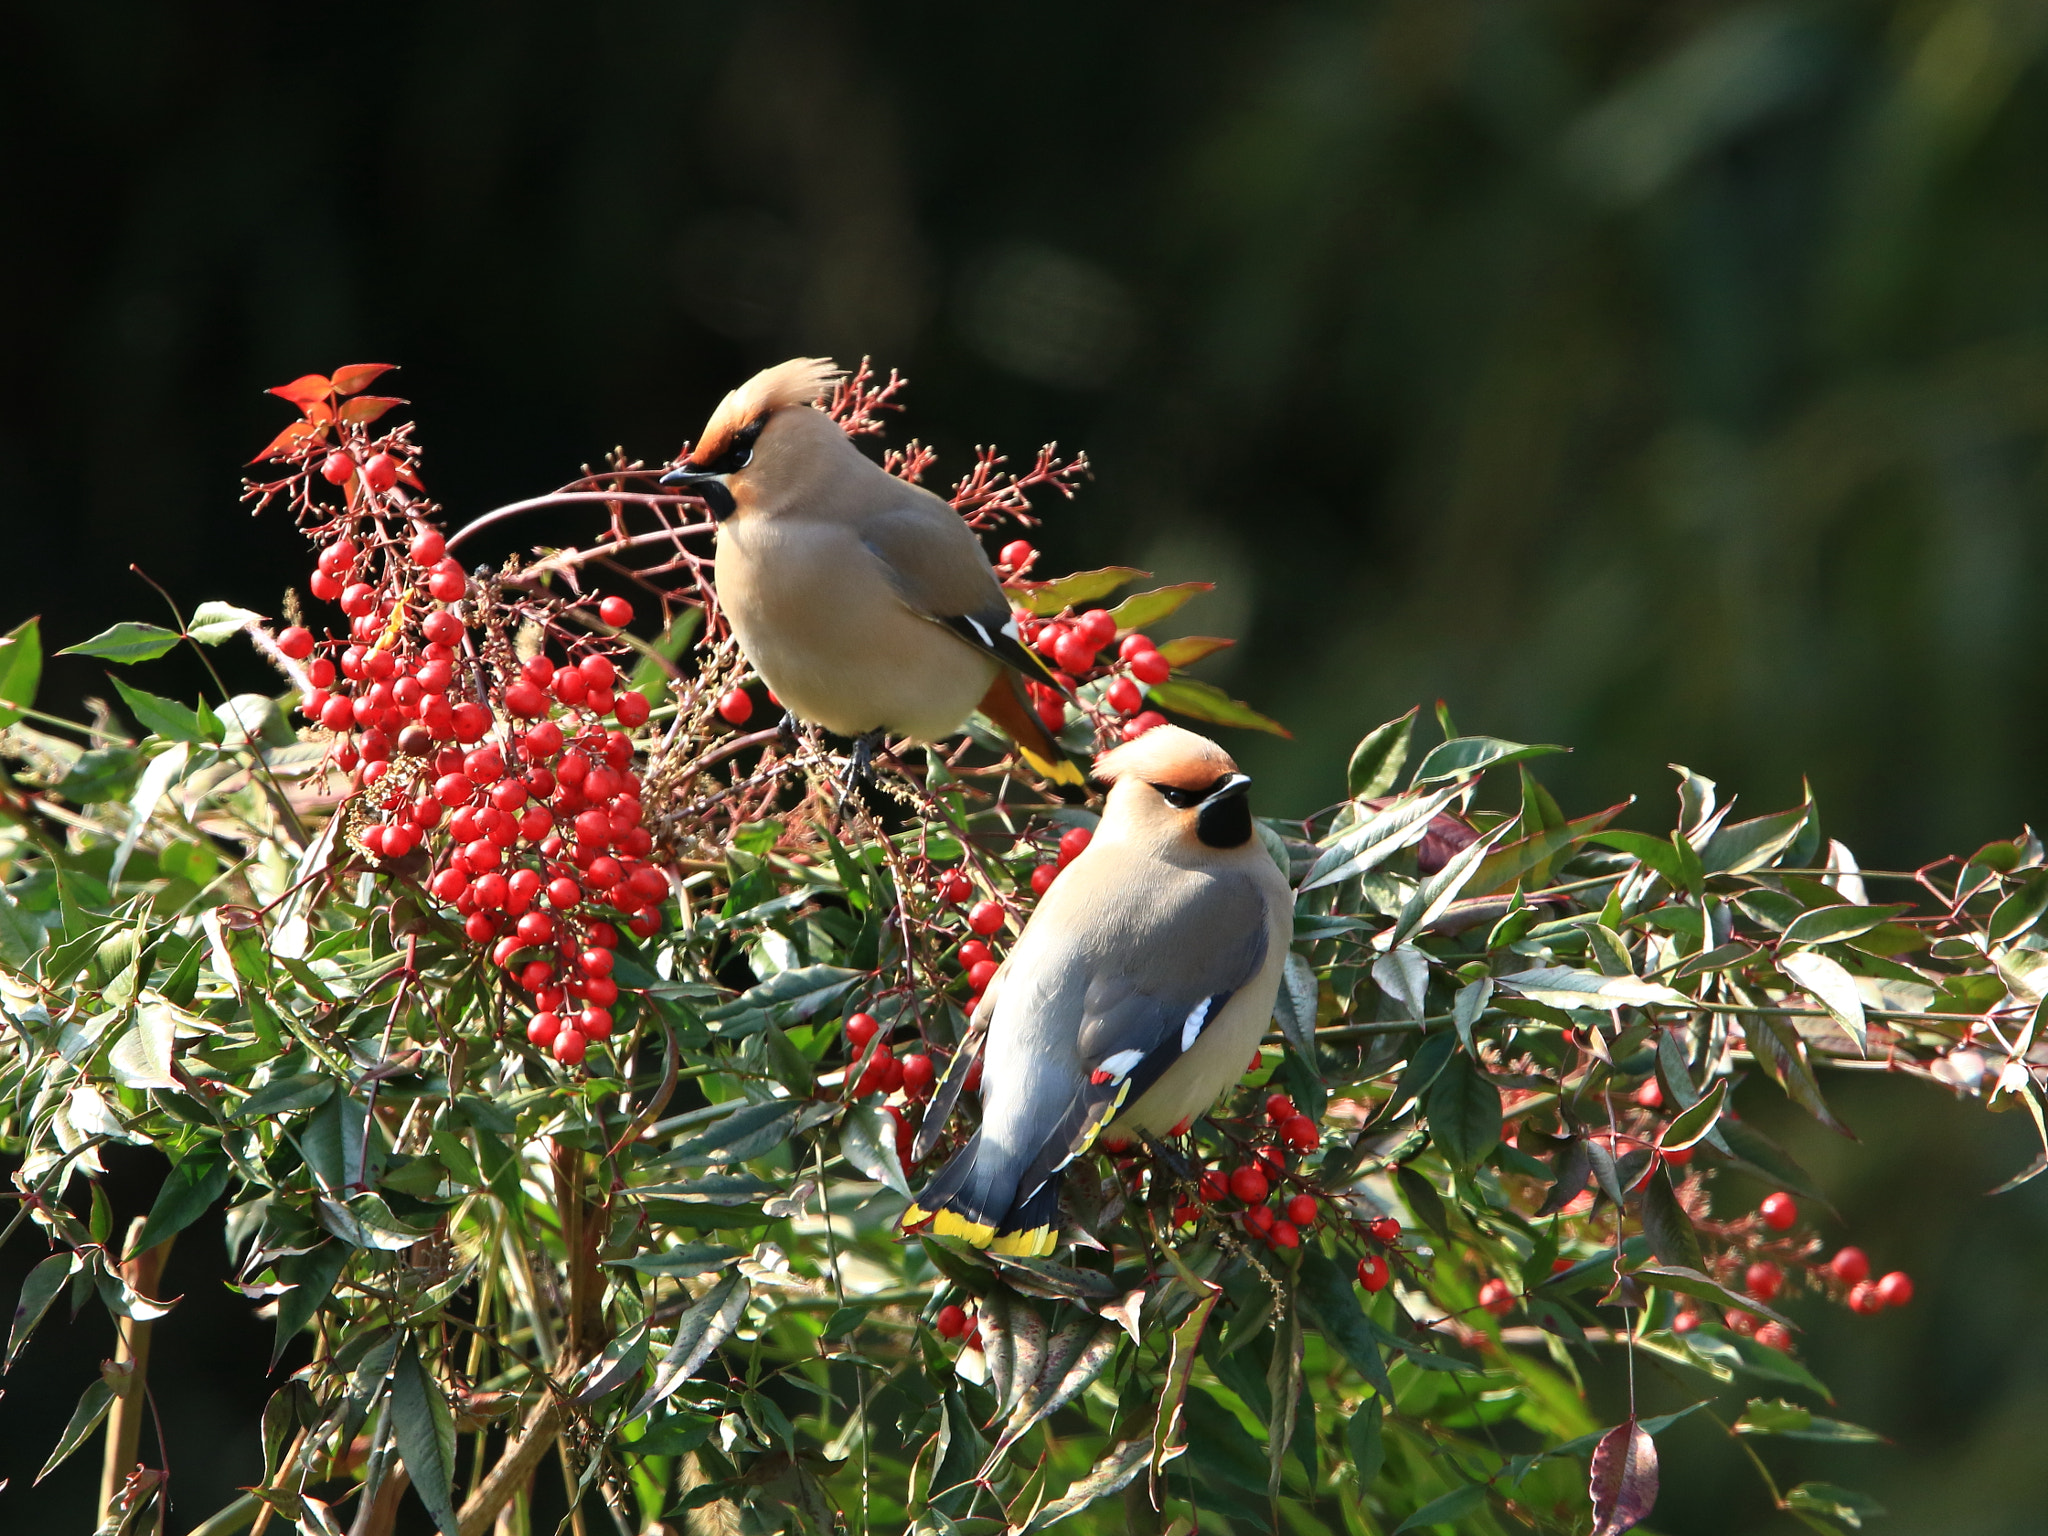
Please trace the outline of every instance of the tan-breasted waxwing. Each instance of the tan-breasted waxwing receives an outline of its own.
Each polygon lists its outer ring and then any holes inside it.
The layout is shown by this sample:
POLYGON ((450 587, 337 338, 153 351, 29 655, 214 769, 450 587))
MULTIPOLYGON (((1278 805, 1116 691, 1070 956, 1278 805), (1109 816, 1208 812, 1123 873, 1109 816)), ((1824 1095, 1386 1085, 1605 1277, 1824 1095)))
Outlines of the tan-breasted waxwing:
MULTIPOLYGON (((905 1212, 906 1229, 931 1218, 934 1230, 998 1252, 1044 1256, 1058 1241, 1060 1171, 1098 1139, 1178 1135, 1239 1077, 1270 1021, 1292 934, 1293 893, 1255 832, 1246 793, 1249 780, 1217 744, 1174 726, 1159 726, 1096 760, 1094 775, 1111 786, 1095 837, 1051 885, 977 1009, 974 1024, 984 1028, 981 1127, 905 1212)), ((946 1080, 955 1093, 972 1046, 964 1046, 946 1080)), ((943 1117, 951 1095, 941 1095, 930 1112, 943 1117)))
POLYGON ((1081 786, 1081 771, 1063 755, 1020 689, 1019 674, 1042 680, 1046 670, 1020 642, 1012 611, 978 538, 948 503, 871 462, 816 405, 842 374, 828 359, 794 359, 763 371, 723 398, 688 459, 661 480, 703 497, 717 522, 716 589, 743 653, 793 716, 854 739, 857 772, 884 730, 929 742, 956 732, 976 707, 1008 734, 1035 770, 1058 783, 1081 786))

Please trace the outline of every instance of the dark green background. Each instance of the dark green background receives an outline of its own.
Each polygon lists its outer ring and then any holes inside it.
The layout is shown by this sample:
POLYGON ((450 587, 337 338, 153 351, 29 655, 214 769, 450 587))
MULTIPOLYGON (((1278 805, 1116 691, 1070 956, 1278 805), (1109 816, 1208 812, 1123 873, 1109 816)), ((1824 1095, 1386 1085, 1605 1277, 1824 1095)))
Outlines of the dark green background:
MULTIPOLYGON (((219 596, 273 613, 307 564, 292 529, 237 507, 238 464, 290 416, 262 387, 351 360, 396 361, 422 427, 429 486, 458 519, 556 484, 614 445, 665 458, 748 371, 796 352, 875 357, 913 377, 908 424, 956 474, 976 442, 1086 446, 1098 478, 1042 535, 1053 567, 1121 561, 1221 588, 1185 612, 1186 628, 1243 639, 1203 672, 1292 725, 1293 743, 1233 736, 1269 810, 1300 813, 1337 797, 1350 742, 1416 699, 1449 698, 1463 727, 1577 747, 1544 776, 1576 810, 1641 794, 1634 825, 1669 825, 1668 761, 1687 762, 1765 810, 1791 803, 1810 774, 1832 832, 1881 865, 1963 851, 2041 815, 2044 429, 2048 429, 2048 8, 2033 0, 1182 5, 533 5, 87 4, 13 9, 0 59, 0 524, 9 568, 0 625, 40 611, 53 649, 152 608, 132 560, 188 602, 219 596)), ((1860 1241, 1923 1279, 1913 1311, 1871 1322, 1814 1314, 1810 1358, 1844 1390, 1840 1411, 1896 1435, 1897 1450, 1785 1456, 1892 1503, 1896 1531, 2037 1532, 2047 1500, 2042 1196, 1979 1197, 2027 1157, 2028 1128, 1899 1084, 1841 1090, 1863 1146, 1812 1147, 1860 1241)), ((216 1507, 259 1360, 230 1331, 165 1382, 189 1517, 216 1507)), ((1773 1529, 1735 1452, 1692 1426, 1669 1440, 1663 1530, 1773 1529)), ((78 1378, 42 1340, 0 1400, 10 1525, 58 1520, 22 1488, 78 1378)), ((47 676, 60 706, 105 687, 93 665, 59 661, 47 676)))

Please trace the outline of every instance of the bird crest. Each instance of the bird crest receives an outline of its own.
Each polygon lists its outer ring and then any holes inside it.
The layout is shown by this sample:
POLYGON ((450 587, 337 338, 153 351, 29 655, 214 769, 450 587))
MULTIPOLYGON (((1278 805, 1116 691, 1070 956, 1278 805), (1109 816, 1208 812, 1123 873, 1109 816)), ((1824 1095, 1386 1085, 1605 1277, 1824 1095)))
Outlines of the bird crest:
POLYGON ((1231 756, 1210 739, 1176 726, 1161 725, 1096 758, 1091 773, 1099 781, 1110 785, 1128 776, 1161 786, 1192 791, 1203 790, 1225 776, 1239 771, 1231 756))
POLYGON ((817 404, 844 375, 844 370, 827 358, 794 358, 761 371, 725 396, 710 418, 701 438, 691 451, 691 461, 700 464, 714 464, 744 429, 764 420, 777 409, 817 404))

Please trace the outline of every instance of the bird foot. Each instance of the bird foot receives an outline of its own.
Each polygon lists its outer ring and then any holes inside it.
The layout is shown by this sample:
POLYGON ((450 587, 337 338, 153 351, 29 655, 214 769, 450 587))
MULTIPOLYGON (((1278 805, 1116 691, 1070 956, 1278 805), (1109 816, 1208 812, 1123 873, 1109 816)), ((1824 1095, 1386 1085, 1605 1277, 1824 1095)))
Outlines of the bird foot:
POLYGON ((884 738, 884 732, 878 729, 863 734, 855 738, 846 771, 840 783, 838 814, 843 816, 848 802, 856 795, 874 784, 873 758, 876 750, 884 738))

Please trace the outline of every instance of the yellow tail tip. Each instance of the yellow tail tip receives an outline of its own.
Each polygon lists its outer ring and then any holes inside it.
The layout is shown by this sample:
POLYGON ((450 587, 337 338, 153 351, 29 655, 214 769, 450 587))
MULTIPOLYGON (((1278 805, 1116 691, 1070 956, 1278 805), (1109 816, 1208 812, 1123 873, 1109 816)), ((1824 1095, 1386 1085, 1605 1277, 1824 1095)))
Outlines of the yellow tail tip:
POLYGON ((1030 750, 1020 747, 1020 753, 1031 767, 1042 776, 1056 783, 1085 788, 1085 778, 1077 766, 1066 759, 1049 760, 1030 750))
POLYGON ((1057 1238, 1055 1230, 1047 1225, 1021 1231, 1007 1232, 995 1237, 988 1247, 992 1253, 1021 1257, 1048 1257, 1056 1250, 1057 1238))
POLYGON ((988 1249, 996 1236, 993 1224, 973 1221, 955 1212, 942 1210, 935 1215, 933 1229, 937 1235, 956 1237, 977 1248, 988 1249))

